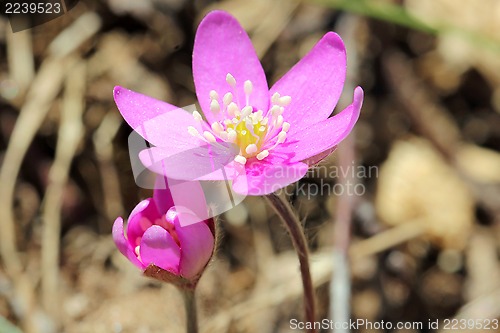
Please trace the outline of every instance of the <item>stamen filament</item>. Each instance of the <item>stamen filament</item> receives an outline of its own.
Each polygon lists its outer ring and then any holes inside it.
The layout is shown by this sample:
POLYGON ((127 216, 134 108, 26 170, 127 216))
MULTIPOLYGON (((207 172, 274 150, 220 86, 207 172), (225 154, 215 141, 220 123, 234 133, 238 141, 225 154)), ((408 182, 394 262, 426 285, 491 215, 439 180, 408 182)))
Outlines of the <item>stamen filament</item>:
POLYGON ((250 100, 250 94, 252 93, 253 87, 252 82, 249 80, 248 80, 244 82, 244 89, 246 100, 246 104, 248 107, 250 100))

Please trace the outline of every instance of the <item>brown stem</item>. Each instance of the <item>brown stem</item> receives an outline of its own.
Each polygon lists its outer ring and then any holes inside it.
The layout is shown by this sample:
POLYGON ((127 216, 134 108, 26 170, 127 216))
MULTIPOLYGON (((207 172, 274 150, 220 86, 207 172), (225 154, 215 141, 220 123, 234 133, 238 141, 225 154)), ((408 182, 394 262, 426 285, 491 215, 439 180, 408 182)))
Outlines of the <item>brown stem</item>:
MULTIPOLYGON (((299 260, 304 292, 304 298, 305 318, 307 322, 314 323, 315 321, 315 293, 310 272, 309 263, 309 254, 306 237, 305 236, 300 222, 288 202, 273 193, 266 196, 267 200, 282 220, 290 235, 299 260)), ((313 327, 307 331, 311 333, 317 332, 313 327)))
POLYGON ((183 296, 186 315, 186 333, 198 333, 197 311, 196 307, 195 296, 195 288, 186 288, 184 289, 180 289, 183 296))

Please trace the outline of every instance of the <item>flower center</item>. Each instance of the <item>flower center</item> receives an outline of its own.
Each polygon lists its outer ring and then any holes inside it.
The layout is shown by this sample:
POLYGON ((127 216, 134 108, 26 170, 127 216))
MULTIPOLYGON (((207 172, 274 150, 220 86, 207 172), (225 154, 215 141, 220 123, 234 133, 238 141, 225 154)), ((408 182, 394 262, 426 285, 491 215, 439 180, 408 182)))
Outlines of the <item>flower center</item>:
POLYGON ((226 81, 231 89, 220 99, 218 94, 214 89, 210 93, 210 110, 217 120, 211 124, 211 130, 202 131, 201 124, 203 120, 201 114, 195 110, 193 114, 194 119, 200 123, 199 130, 192 126, 188 126, 188 133, 208 143, 213 144, 224 142, 235 143, 240 149, 239 154, 235 157, 235 161, 244 165, 249 158, 265 159, 274 148, 285 141, 290 124, 284 121, 283 114, 285 108, 291 101, 291 96, 281 96, 276 92, 271 98, 271 107, 266 111, 254 109, 249 102, 253 87, 252 81, 248 80, 244 82, 245 106, 241 107, 237 102, 236 80, 229 72, 226 77, 226 81), (236 102, 232 100, 236 96, 236 102))

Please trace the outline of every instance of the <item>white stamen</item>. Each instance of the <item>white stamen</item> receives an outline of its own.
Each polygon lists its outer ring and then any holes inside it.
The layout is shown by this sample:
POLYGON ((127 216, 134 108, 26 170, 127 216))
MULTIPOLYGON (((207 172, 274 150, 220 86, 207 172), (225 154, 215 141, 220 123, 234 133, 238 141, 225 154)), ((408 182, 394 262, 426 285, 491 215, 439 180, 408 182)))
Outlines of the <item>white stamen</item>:
POLYGON ((236 81, 234 77, 234 76, 229 73, 226 76, 226 81, 230 86, 234 88, 236 85, 236 81))
POLYGON ((218 122, 213 122, 215 123, 212 123, 211 127, 213 131, 217 134, 218 134, 224 130, 223 126, 218 122))
POLYGON ((234 158, 234 162, 235 161, 243 165, 245 165, 247 160, 244 156, 238 155, 234 158))
POLYGON ((277 143, 279 144, 283 143, 286 139, 287 133, 283 131, 281 131, 278 135, 277 143))
POLYGON ((232 102, 233 98, 233 97, 232 93, 229 92, 225 94, 223 98, 223 103, 226 107, 227 106, 232 102))
POLYGON ((214 99, 213 99, 210 104, 210 108, 211 112, 215 113, 215 114, 219 112, 220 110, 220 106, 218 101, 214 99))
POLYGON ((256 125, 258 122, 256 116, 256 115, 257 114, 253 113, 249 115, 247 119, 249 119, 253 125, 256 125))
POLYGON ((216 101, 219 97, 218 98, 218 94, 215 90, 211 90, 209 94, 211 99, 213 100, 215 99, 216 101))
POLYGON ((258 110, 255 114, 255 116, 258 122, 262 121, 263 117, 263 112, 262 110, 258 110))
POLYGON ((232 130, 233 129, 228 129, 228 141, 234 143, 236 141, 237 135, 236 131, 232 130))
POLYGON ((224 131, 220 131, 222 132, 218 133, 219 137, 224 141, 227 142, 228 140, 228 132, 224 131))
POLYGON ((199 137, 200 135, 200 134, 197 129, 192 126, 188 126, 188 133, 193 136, 195 137, 199 137))
POLYGON ((211 143, 215 143, 216 141, 216 139, 213 134, 207 131, 204 131, 203 135, 207 141, 211 143))
POLYGON ((194 119, 199 122, 202 121, 202 117, 200 113, 198 111, 194 111, 192 114, 194 119))
POLYGON ((140 254, 140 246, 136 246, 134 250, 135 253, 139 258, 140 254))
POLYGON ((280 107, 276 105, 274 105, 270 110, 270 112, 272 116, 276 116, 278 115, 280 111, 280 107))
POLYGON ((232 102, 228 105, 227 112, 230 118, 235 116, 237 111, 239 111, 239 109, 236 103, 232 102))
MULTIPOLYGON (((243 81, 243 88, 246 104, 240 106, 235 102, 240 100, 236 88, 237 83, 235 78, 231 73, 227 73, 226 82, 232 89, 223 95, 221 100, 216 90, 210 90, 210 109, 219 119, 210 125, 211 129, 204 131, 188 125, 188 133, 208 143, 217 145, 217 140, 240 145, 240 154, 234 157, 234 161, 243 165, 247 164, 247 158, 254 157, 261 161, 270 155, 270 151, 286 141, 288 132, 291 127, 290 123, 284 121, 283 113, 292 100, 290 96, 282 96, 276 91, 271 97, 271 107, 265 110, 254 110, 250 103, 250 96, 255 88, 250 80, 243 81), (268 148, 260 151, 259 147, 263 146, 268 148)), ((192 114, 195 121, 200 122, 204 121, 201 112, 195 111, 192 114)), ((140 247, 137 246, 134 250, 139 257, 140 247)))
POLYGON ((253 154, 257 152, 258 150, 258 149, 257 145, 253 144, 250 144, 246 147, 245 152, 248 154, 253 154))
POLYGON ((250 80, 246 80, 244 83, 244 91, 246 95, 250 95, 251 94, 253 89, 253 85, 251 81, 250 80))
POLYGON ((252 112, 252 110, 253 110, 251 106, 246 106, 242 109, 241 114, 241 118, 245 118, 249 116, 252 112))
MULTIPOLYGON (((282 115, 281 115, 279 115, 276 122, 276 127, 281 127, 282 123, 283 125, 284 119, 282 115)), ((285 130, 284 132, 286 132, 285 130)))
POLYGON ((280 95, 280 94, 276 92, 276 93, 273 94, 271 98, 271 101, 273 105, 277 105, 279 103, 280 95))
POLYGON ((283 107, 287 106, 289 105, 291 101, 291 97, 289 96, 284 96, 279 98, 279 105, 283 107))
POLYGON ((261 151, 258 155, 257 153, 256 157, 258 160, 262 160, 268 156, 269 155, 269 151, 268 150, 265 150, 261 151))

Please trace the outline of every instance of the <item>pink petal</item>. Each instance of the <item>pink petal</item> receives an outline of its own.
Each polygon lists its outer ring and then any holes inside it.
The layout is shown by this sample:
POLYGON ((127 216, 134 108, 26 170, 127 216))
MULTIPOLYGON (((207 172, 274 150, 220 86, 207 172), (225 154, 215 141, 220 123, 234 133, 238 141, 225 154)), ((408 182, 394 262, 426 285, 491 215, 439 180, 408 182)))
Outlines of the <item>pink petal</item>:
POLYGON ((295 182, 304 177, 308 169, 308 165, 301 162, 292 163, 281 159, 272 153, 267 158, 262 161, 255 161, 246 165, 246 173, 237 177, 233 183, 233 190, 237 193, 245 195, 249 195, 258 196, 270 194, 286 186, 295 182))
POLYGON ((270 91, 271 96, 276 92, 291 97, 291 103, 286 107, 283 115, 286 121, 291 124, 291 129, 300 130, 325 119, 331 114, 338 101, 342 91, 346 75, 346 54, 343 42, 337 34, 329 32, 317 43, 311 51, 277 82, 273 86, 270 91))
POLYGON ((198 100, 207 119, 211 123, 216 120, 210 109, 210 98, 209 94, 211 90, 216 90, 219 95, 219 102, 222 106, 222 98, 226 92, 230 92, 230 87, 226 81, 226 74, 231 73, 236 80, 236 91, 238 99, 234 95, 234 100, 238 100, 240 107, 246 106, 243 86, 246 80, 251 80, 253 84, 253 91, 250 97, 250 103, 254 108, 266 111, 269 103, 268 88, 265 74, 248 35, 235 18, 223 11, 212 11, 203 19, 198 28, 194 42, 193 57, 193 74, 198 100))
POLYGON ((309 166, 313 166, 317 164, 330 155, 336 150, 337 146, 335 146, 322 152, 316 155, 310 157, 302 161, 304 163, 308 164, 309 166))
POLYGON ((136 205, 129 217, 127 227, 127 236, 130 246, 135 249, 140 243, 140 239, 145 231, 154 224, 155 221, 161 217, 152 198, 147 198, 136 205))
POLYGON ((169 111, 178 109, 178 107, 142 94, 133 91, 116 85, 113 90, 115 103, 126 122, 134 129, 141 126, 143 123, 169 111))
POLYGON ((298 132, 294 131, 289 134, 286 141, 275 149, 278 152, 287 152, 294 151, 295 155, 289 161, 294 162, 303 161, 332 148, 340 143, 351 131, 358 119, 363 100, 363 91, 361 87, 357 87, 354 92, 353 103, 337 115, 313 125, 298 132))
POLYGON ((119 251, 130 261, 136 266, 141 269, 145 269, 145 266, 139 261, 132 248, 127 240, 124 235, 124 222, 122 218, 118 217, 115 221, 113 225, 112 232, 113 239, 119 251))
POLYGON ((165 270, 167 270, 175 274, 179 274, 180 249, 179 247, 170 234, 164 229, 157 225, 153 225, 144 233, 140 247, 140 254, 142 262, 147 266, 153 264, 165 270))
POLYGON ((224 180, 228 175, 234 173, 232 166, 234 158, 240 149, 234 144, 225 147, 221 145, 213 146, 207 144, 200 147, 190 149, 182 150, 175 146, 161 147, 154 147, 144 150, 139 153, 139 157, 142 163, 150 170, 162 176, 175 179, 188 180, 224 180))
MULTIPOLYGON (((181 207, 187 207, 192 215, 197 219, 195 222, 206 220, 209 216, 209 212, 203 188, 199 181, 183 181, 165 178, 162 178, 163 182, 158 181, 156 185, 160 188, 164 188, 163 192, 168 192, 168 196, 165 197, 170 205, 164 213, 162 212, 164 215, 172 206, 181 207)), ((167 206, 166 204, 163 208, 164 210, 167 206)), ((161 190, 155 190, 156 193, 161 190)))
POLYGON ((184 149, 189 149, 199 145, 201 141, 191 136, 188 132, 188 126, 193 126, 197 128, 200 126, 194 119, 191 113, 175 106, 142 94, 117 86, 114 90, 114 99, 121 114, 128 124, 147 141, 158 146, 167 146, 174 145, 184 149))
POLYGON ((174 180, 168 180, 162 176, 158 176, 155 181, 155 183, 153 195, 153 199, 155 203, 159 213, 162 215, 166 214, 169 209, 174 205, 172 197, 170 190, 168 186, 174 180))
POLYGON ((170 213, 170 219, 174 221, 175 229, 179 239, 181 249, 180 268, 180 275, 188 279, 192 278, 201 273, 211 257, 213 253, 214 245, 214 237, 208 226, 205 222, 201 222, 183 226, 181 226, 179 217, 175 215, 183 214, 181 213, 170 213))

